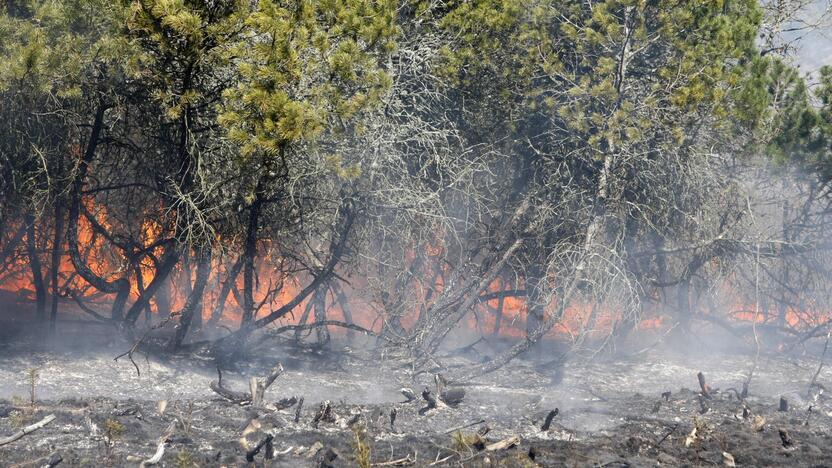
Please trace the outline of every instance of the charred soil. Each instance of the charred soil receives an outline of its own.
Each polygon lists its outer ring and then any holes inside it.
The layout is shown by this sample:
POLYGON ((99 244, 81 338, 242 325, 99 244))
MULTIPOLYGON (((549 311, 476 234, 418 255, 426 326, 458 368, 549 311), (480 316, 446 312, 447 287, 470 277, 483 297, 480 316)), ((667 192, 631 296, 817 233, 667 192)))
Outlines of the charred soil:
MULTIPOLYGON (((100 466, 148 466, 158 454, 157 466, 586 466, 832 466, 832 400, 822 391, 831 374, 824 368, 811 392, 807 387, 818 361, 806 358, 763 355, 747 396, 743 398, 743 374, 750 362, 748 355, 698 355, 656 349, 637 355, 568 360, 562 367, 545 369, 531 361, 518 361, 500 371, 463 383, 447 382, 429 371, 413 378, 399 362, 336 345, 324 350, 283 345, 241 367, 223 371, 223 385, 238 392, 248 392, 250 378, 266 375, 268 358, 281 361, 285 369, 267 389, 261 406, 231 401, 212 392, 209 386, 218 376, 210 361, 137 359, 143 374, 137 375, 131 363, 111 361, 123 345, 72 352, 50 347, 39 348, 29 341, 5 344, 0 369, 0 441, 54 414, 54 420, 0 447, 0 466, 100 466), (697 372, 707 379, 705 390, 699 387, 697 372), (433 408, 425 391, 439 402, 433 408), (789 406, 782 412, 781 397, 789 406)), ((447 356, 441 364, 451 369, 473 357, 447 356)))

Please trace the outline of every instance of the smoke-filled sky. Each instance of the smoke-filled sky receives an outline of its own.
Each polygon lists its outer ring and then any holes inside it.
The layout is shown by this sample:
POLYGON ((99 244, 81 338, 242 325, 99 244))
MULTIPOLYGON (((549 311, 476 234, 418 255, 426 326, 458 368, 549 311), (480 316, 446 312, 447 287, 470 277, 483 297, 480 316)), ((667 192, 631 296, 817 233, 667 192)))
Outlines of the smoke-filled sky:
MULTIPOLYGON (((797 61, 805 73, 815 73, 822 65, 832 65, 832 13, 832 0, 817 0, 810 8, 804 17, 807 23, 811 24, 820 23, 817 28, 788 32, 782 34, 787 41, 798 39, 797 46, 797 61)), ((806 26, 798 23, 794 27, 806 26)))

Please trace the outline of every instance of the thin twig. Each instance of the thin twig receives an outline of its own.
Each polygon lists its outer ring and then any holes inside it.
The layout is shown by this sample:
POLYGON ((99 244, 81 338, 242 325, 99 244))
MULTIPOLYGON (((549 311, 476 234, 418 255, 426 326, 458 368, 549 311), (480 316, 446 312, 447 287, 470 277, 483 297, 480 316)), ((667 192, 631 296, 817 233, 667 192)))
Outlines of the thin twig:
POLYGON ((449 434, 457 431, 463 429, 474 426, 480 424, 485 423, 485 419, 482 419, 477 421, 459 426, 449 429, 444 432, 445 434, 449 434))
POLYGON ((825 357, 827 353, 828 348, 830 339, 830 336, 832 336, 832 329, 827 334, 824 347, 817 370, 816 371, 812 378, 807 391, 810 396, 811 394, 811 389, 815 384, 824 364, 825 357))

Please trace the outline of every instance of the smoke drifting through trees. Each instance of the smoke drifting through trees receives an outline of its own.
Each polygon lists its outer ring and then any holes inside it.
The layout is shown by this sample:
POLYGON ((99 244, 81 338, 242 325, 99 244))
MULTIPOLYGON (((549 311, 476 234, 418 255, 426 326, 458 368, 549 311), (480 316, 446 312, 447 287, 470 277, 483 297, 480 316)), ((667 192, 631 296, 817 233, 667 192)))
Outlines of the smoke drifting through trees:
POLYGON ((181 348, 195 331, 223 324, 234 330, 216 345, 242 348, 252 333, 272 324, 298 320, 298 340, 312 330, 322 344, 339 321, 377 332, 379 345, 423 366, 472 317, 505 329, 519 314, 525 339, 472 373, 498 368, 550 332, 565 333, 574 342, 625 335, 647 318, 689 333, 695 319, 712 321, 744 337, 749 319, 802 340, 805 330, 822 337, 828 317, 829 191, 832 124, 832 67, 819 70, 819 83, 811 88, 788 60, 793 48, 778 36, 807 6, 799 2, 659 2, 562 0, 451 2, 375 0, 366 2, 141 0, 121 2, 61 0, 5 3, 0 18, 0 120, 2 289, 12 291, 32 290, 37 318, 54 322, 64 309, 78 308, 139 338, 146 328, 176 325, 166 344, 171 352, 181 348))

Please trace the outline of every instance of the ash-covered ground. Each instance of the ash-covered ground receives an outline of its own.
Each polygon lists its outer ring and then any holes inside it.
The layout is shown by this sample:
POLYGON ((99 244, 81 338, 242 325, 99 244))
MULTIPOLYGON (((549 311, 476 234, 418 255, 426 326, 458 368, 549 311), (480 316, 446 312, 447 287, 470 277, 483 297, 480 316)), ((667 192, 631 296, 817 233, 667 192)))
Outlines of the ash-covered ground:
MULTIPOLYGON (((6 325, 0 351, 0 441, 51 414, 56 418, 42 427, 0 447, 0 466, 69 466, 138 466, 163 450, 157 466, 413 466, 694 466, 717 465, 758 466, 832 466, 832 401, 821 389, 832 380, 832 371, 823 367, 811 392, 808 387, 818 367, 820 351, 788 355, 761 354, 747 398, 741 399, 742 384, 753 362, 754 354, 700 344, 682 347, 666 343, 635 353, 638 345, 613 354, 571 355, 562 366, 539 366, 559 356, 556 346, 545 348, 494 373, 466 382, 450 382, 438 391, 463 389, 464 396, 458 404, 430 409, 421 392, 426 388, 436 395, 437 378, 429 372, 414 377, 401 362, 370 351, 364 342, 333 341, 327 349, 305 348, 278 342, 260 348, 248 364, 223 372, 223 386, 239 392, 248 391, 250 377, 263 377, 277 361, 284 367, 258 408, 224 399, 208 387, 218 374, 211 360, 137 358, 141 376, 127 359, 112 360, 131 345, 104 328, 97 338, 76 342, 68 325, 59 344, 29 333, 12 333, 6 325), (280 400, 303 397, 303 406, 281 407, 280 400), (696 375, 701 371, 711 392, 704 396, 696 375), (417 398, 409 402, 400 390, 409 388, 417 398), (31 401, 33 369, 35 401, 31 401), (781 412, 781 396, 789 408, 781 412), (328 401, 330 410, 321 414, 328 401)), ((491 340, 439 359, 451 375, 455 366, 486 358, 506 344, 491 340)))

